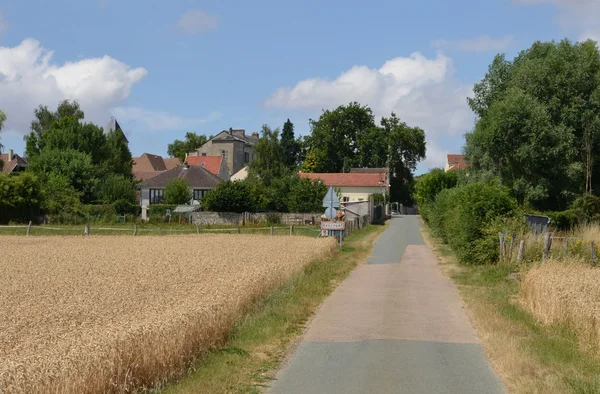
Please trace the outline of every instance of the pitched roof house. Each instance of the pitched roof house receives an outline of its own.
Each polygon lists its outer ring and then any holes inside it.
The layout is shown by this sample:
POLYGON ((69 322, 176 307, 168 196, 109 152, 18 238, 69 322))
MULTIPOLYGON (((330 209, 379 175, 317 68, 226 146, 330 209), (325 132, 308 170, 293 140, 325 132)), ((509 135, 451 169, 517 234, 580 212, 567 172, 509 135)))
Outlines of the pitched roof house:
POLYGON ((463 170, 469 168, 470 165, 465 161, 465 159, 464 155, 452 154, 448 154, 445 169, 446 172, 450 171, 463 170))
POLYGON ((145 180, 153 178, 161 173, 182 165, 181 161, 177 158, 167 158, 165 159, 158 155, 144 153, 141 157, 133 158, 134 162, 132 171, 134 176, 137 180, 145 180))
POLYGON ((22 157, 14 153, 10 148, 6 154, 0 154, 0 159, 3 163, 2 172, 7 173, 18 172, 23 171, 27 168, 28 164, 27 158, 22 157))
POLYGON ((327 186, 332 186, 339 189, 341 194, 342 202, 368 201, 370 195, 382 193, 386 184, 386 175, 382 173, 299 173, 300 177, 315 180, 320 180, 327 186))
POLYGON ((209 191, 223 181, 222 179, 200 166, 193 166, 183 165, 163 172, 151 178, 142 181, 139 185, 141 190, 140 199, 141 206, 148 206, 152 204, 157 204, 161 203, 164 195, 164 190, 168 183, 172 180, 179 177, 185 179, 189 185, 193 193, 193 200, 199 201, 209 191))
POLYGON ((230 179, 229 172, 225 161, 223 156, 188 156, 186 159, 186 163, 191 166, 200 166, 206 169, 213 174, 218 176, 222 179, 226 181, 230 179))
POLYGON ((254 145, 258 142, 259 136, 257 132, 247 136, 245 129, 234 129, 230 128, 229 130, 224 130, 212 138, 195 151, 189 153, 188 157, 201 156, 223 156, 225 160, 230 175, 235 174, 248 164, 253 157, 253 153, 254 145))

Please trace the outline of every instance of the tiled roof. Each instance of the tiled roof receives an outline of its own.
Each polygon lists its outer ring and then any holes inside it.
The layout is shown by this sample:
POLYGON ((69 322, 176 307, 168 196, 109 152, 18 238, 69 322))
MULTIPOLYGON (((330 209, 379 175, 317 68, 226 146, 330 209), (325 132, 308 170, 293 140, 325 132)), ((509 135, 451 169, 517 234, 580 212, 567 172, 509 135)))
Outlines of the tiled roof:
POLYGON ((150 179, 164 172, 165 171, 141 171, 137 170, 134 168, 132 172, 136 180, 141 181, 150 179))
POLYGON ((380 181, 384 182, 382 175, 377 173, 299 173, 300 177, 306 178, 314 180, 321 179, 327 186, 348 187, 352 186, 359 187, 377 187, 381 186, 380 181))
POLYGON ((167 170, 164 160, 161 156, 147 153, 144 153, 143 155, 137 158, 133 158, 134 162, 134 170, 141 171, 163 171, 167 170))
POLYGON ((389 168, 351 168, 349 173, 379 173, 377 174, 384 173, 390 173, 389 168))
POLYGON ((8 154, 0 154, 0 158, 3 164, 2 172, 7 173, 11 172, 18 166, 27 167, 28 163, 27 159, 20 156, 16 154, 13 154, 13 158, 10 162, 8 159, 8 154))
POLYGON ((252 135, 246 135, 245 130, 241 129, 236 130, 235 128, 231 130, 224 130, 212 139, 213 142, 217 142, 222 141, 222 142, 235 140, 243 142, 250 145, 254 145, 258 140, 258 138, 252 135))
POLYGON ((448 154, 447 157, 447 162, 449 166, 449 170, 461 169, 465 169, 469 167, 469 165, 465 162, 464 155, 452 154, 448 154))
POLYGON ((180 177, 186 179, 191 188, 212 188, 218 185, 222 180, 205 169, 199 166, 180 166, 161 173, 154 177, 144 181, 138 186, 141 188, 164 188, 173 179, 180 177))
POLYGON ((166 169, 167 170, 173 169, 174 168, 183 164, 179 158, 167 158, 163 159, 166 169))
POLYGON ((203 167, 213 174, 219 175, 223 159, 223 156, 188 156, 186 160, 187 164, 191 166, 199 166, 203 167))

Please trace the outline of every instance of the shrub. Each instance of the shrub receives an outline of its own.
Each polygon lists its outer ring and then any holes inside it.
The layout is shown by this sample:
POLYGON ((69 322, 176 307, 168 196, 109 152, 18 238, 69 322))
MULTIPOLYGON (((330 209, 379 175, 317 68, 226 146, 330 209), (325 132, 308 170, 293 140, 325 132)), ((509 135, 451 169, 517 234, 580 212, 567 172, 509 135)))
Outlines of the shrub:
POLYGON ((177 206, 178 205, 161 204, 157 204, 159 205, 150 205, 149 210, 149 215, 154 216, 165 216, 167 210, 173 211, 177 206))
POLYGON ((549 212, 545 214, 551 218, 551 226, 560 231, 567 231, 571 230, 578 225, 579 221, 579 215, 577 211, 573 209, 559 212, 549 212))
POLYGON ((430 212, 438 194, 443 190, 456 187, 458 182, 458 172, 456 171, 445 172, 444 170, 437 168, 438 169, 433 169, 428 173, 421 176, 415 185, 415 198, 418 204, 420 214, 427 223, 430 219, 430 212))
POLYGON ((136 186, 133 180, 122 175, 117 174, 113 174, 108 176, 105 180, 103 180, 100 186, 100 197, 102 202, 108 204, 114 203, 119 200, 123 201, 124 200, 130 203, 135 203, 136 199, 136 186))
POLYGON ((267 222, 267 223, 271 225, 274 224, 281 224, 281 214, 274 212, 270 212, 266 214, 267 222))
POLYGON ((141 213, 141 207, 137 204, 135 204, 130 201, 126 199, 119 199, 114 204, 114 212, 121 216, 130 215, 135 216, 139 216, 141 213))
POLYGON ((600 198, 596 196, 592 195, 586 195, 577 199, 572 203, 571 208, 576 214, 580 223, 587 223, 600 220, 600 198))
POLYGON ((171 180, 166 186, 164 192, 164 204, 180 205, 187 204, 190 202, 192 195, 188 182, 184 179, 178 177, 171 180))
POLYGON ((40 208, 42 201, 42 195, 40 185, 37 178, 31 174, 25 173, 16 175, 4 174, 0 174, 0 223, 6 223, 10 221, 25 222, 30 220, 35 221, 40 213, 40 208))
POLYGON ((255 208, 255 205, 249 189, 244 181, 229 181, 220 183, 217 187, 213 189, 202 198, 202 206, 207 210, 217 212, 235 212, 239 213, 248 212, 253 212, 255 208))

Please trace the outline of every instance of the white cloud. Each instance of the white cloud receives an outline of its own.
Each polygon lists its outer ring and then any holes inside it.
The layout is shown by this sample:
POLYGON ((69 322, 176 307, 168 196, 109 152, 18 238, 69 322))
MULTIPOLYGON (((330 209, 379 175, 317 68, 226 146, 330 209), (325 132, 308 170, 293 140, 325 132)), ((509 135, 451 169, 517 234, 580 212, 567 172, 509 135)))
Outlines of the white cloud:
POLYGON ((466 97, 472 94, 472 85, 463 84, 455 78, 451 59, 441 54, 431 60, 418 53, 414 53, 407 57, 400 57, 387 61, 380 69, 372 69, 365 66, 355 66, 343 73, 334 81, 320 78, 312 78, 298 82, 295 87, 282 87, 275 91, 266 101, 268 107, 317 109, 331 108, 354 101, 370 106, 377 117, 388 116, 393 110, 404 121, 413 126, 418 126, 426 130, 429 153, 424 166, 439 166, 444 164, 445 160, 441 138, 445 136, 462 140, 462 135, 473 126, 474 116, 466 104, 466 97))
POLYGON ((118 107, 113 110, 114 116, 124 122, 133 122, 142 124, 146 128, 153 130, 173 130, 190 129, 208 122, 214 121, 220 119, 222 115, 218 112, 213 112, 203 118, 186 118, 160 111, 152 111, 137 107, 118 107))
POLYGON ((597 42, 600 38, 600 1, 596 0, 513 0, 513 3, 519 5, 537 5, 548 4, 555 5, 558 9, 558 23, 565 28, 569 29, 578 33, 578 40, 595 39, 597 42))
POLYGON ((111 108, 124 102, 130 94, 132 87, 148 74, 144 68, 134 68, 109 56, 85 59, 74 62, 67 62, 61 65, 52 62, 53 52, 43 48, 37 40, 27 39, 15 47, 0 47, 0 107, 7 115, 6 129, 24 134, 28 132, 34 109, 41 104, 53 109, 64 99, 77 100, 86 114, 86 120, 102 125, 108 121, 111 108))
POLYGON ((196 10, 191 10, 182 15, 175 25, 176 29, 182 32, 190 34, 197 34, 216 29, 217 27, 218 21, 216 16, 208 14, 201 10, 195 9, 196 10))
POLYGON ((507 36, 500 38, 495 38, 485 35, 469 39, 457 40, 446 40, 442 39, 431 42, 434 46, 446 49, 463 51, 468 52, 497 52, 507 50, 514 42, 514 36, 507 36))

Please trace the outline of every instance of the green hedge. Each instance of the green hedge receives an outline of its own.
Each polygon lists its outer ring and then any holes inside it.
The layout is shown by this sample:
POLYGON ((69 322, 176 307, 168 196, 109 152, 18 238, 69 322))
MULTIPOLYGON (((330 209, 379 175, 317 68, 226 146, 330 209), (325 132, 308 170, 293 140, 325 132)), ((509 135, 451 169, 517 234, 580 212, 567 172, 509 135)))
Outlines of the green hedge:
POLYGON ((165 216, 167 212, 165 211, 170 210, 172 213, 177 206, 178 205, 162 204, 159 204, 155 205, 150 205, 149 210, 149 215, 152 216, 165 216))

